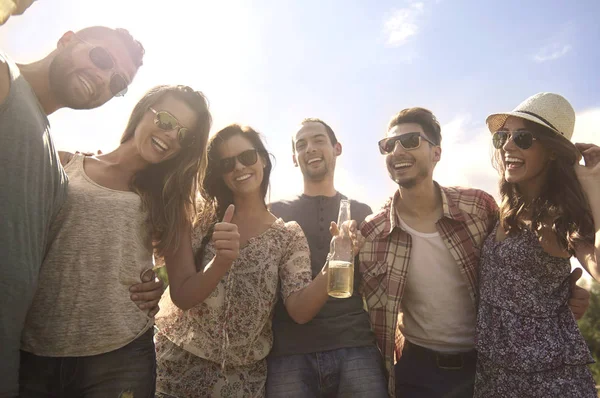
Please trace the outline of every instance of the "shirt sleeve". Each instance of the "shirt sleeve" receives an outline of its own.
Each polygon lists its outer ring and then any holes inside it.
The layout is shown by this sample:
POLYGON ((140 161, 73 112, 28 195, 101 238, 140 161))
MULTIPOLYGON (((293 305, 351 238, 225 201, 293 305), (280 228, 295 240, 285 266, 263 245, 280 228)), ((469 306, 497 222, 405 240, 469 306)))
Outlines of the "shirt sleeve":
POLYGON ((285 223, 288 235, 288 243, 279 266, 279 275, 281 286, 281 298, 285 301, 289 295, 304 288, 312 282, 312 276, 309 247, 304 234, 300 226, 295 222, 285 223))

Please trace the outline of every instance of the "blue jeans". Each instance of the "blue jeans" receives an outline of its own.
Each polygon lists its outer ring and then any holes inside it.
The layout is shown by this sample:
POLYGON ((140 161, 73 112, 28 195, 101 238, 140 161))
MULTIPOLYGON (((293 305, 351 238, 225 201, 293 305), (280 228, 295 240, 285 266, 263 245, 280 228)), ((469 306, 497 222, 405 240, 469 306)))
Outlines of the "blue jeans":
POLYGON ((381 354, 375 345, 362 347, 345 348, 329 351, 307 354, 269 357, 266 393, 267 398, 295 398, 356 397, 383 398, 387 397, 387 384, 381 354))
POLYGON ((472 398, 474 393, 474 386, 476 366, 476 354, 474 350, 463 354, 447 355, 433 351, 406 341, 400 359, 395 366, 395 392, 397 398, 472 398))
POLYGON ((21 352, 20 386, 21 398, 63 397, 106 398, 104 397, 121 398, 131 397, 138 398, 153 398, 155 393, 156 369, 155 352, 153 338, 153 329, 151 328, 135 340, 123 347, 107 353, 92 356, 80 357, 45 357, 37 356, 27 352, 21 352))

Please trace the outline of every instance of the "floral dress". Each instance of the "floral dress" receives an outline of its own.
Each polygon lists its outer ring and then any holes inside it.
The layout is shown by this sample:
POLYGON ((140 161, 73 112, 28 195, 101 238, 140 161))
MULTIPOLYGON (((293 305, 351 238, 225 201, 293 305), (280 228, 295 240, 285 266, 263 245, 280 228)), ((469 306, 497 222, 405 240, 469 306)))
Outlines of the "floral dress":
MULTIPOLYGON (((272 345, 272 312, 279 297, 285 299, 291 294, 309 285, 312 280, 308 243, 300 227, 296 222, 285 223, 278 218, 268 230, 248 241, 247 245, 240 249, 240 255, 209 297, 202 303, 184 312, 171 303, 170 292, 165 292, 160 303, 161 310, 157 317, 159 332, 156 337, 157 371, 157 396, 180 397, 264 397, 267 372, 266 359, 272 345)), ((203 267, 215 256, 215 249, 210 242, 206 247, 203 262, 203 267)), ((193 250, 197 250, 203 237, 201 231, 194 229, 192 239, 193 250)))
POLYGON ((596 398, 595 384, 590 371, 586 365, 594 362, 567 303, 570 296, 570 286, 569 279, 571 268, 569 259, 552 256, 544 251, 536 235, 527 229, 500 242, 495 240, 497 227, 484 243, 480 267, 480 301, 478 310, 476 344, 478 359, 475 386, 475 397, 487 398, 500 397, 527 397, 596 398))

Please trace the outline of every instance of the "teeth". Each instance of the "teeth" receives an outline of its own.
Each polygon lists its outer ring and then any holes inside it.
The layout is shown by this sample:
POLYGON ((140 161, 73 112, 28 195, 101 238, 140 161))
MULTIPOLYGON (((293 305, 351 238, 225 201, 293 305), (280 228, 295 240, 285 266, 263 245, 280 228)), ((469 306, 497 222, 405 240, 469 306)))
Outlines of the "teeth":
POLYGON ((84 87, 87 91, 88 95, 91 97, 93 92, 91 83, 83 76, 78 74, 79 75, 77 75, 80 81, 84 86, 84 87))
POLYGON ((163 141, 158 138, 154 137, 152 137, 152 141, 163 151, 167 151, 169 148, 167 144, 163 141))
POLYGON ((403 168, 412 166, 412 163, 406 162, 402 162, 400 163, 396 163, 394 164, 394 168, 399 169, 399 168, 403 168))
POLYGON ((251 177, 251 174, 246 174, 235 178, 235 181, 244 181, 251 177))
POLYGON ((505 162, 510 163, 523 163, 525 162, 521 159, 512 157, 506 157, 505 160, 505 162))
POLYGON ((320 158, 315 158, 313 159, 312 159, 307 162, 309 165, 315 162, 323 160, 320 158))

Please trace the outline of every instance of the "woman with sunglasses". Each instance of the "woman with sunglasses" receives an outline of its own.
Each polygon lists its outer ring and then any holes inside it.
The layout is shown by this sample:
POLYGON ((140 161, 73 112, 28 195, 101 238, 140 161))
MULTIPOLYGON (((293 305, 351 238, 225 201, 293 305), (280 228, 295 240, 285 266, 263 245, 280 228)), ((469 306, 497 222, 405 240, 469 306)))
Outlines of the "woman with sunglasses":
POLYGON ((155 389, 155 349, 153 341, 153 314, 140 309, 130 297, 130 286, 141 283, 141 275, 153 267, 153 254, 162 255, 184 244, 178 225, 194 218, 198 179, 203 173, 206 161, 205 153, 211 121, 206 99, 201 93, 184 86, 158 86, 147 92, 134 108, 119 145, 114 151, 97 157, 61 153, 61 160, 69 177, 68 197, 51 228, 51 244, 41 268, 37 291, 29 313, 23 335, 20 380, 22 397, 44 396, 117 397, 127 392, 136 397, 152 397, 155 389))
POLYGON ((211 140, 208 147, 208 164, 201 192, 203 198, 196 226, 185 225, 181 232, 182 245, 177 253, 165 255, 171 293, 163 296, 157 324, 160 330, 157 336, 157 397, 264 397, 267 372, 266 357, 272 346, 271 318, 276 301, 281 297, 291 317, 298 323, 304 323, 313 318, 327 299, 327 281, 326 268, 312 281, 308 244, 300 226, 294 222, 286 223, 270 214, 265 202, 272 165, 269 155, 258 133, 251 128, 231 125, 218 132, 211 140))
POLYGON ((540 93, 527 99, 512 112, 493 114, 487 120, 495 149, 494 164, 500 174, 501 201, 499 219, 494 231, 486 240, 482 249, 480 268, 480 298, 477 320, 477 340, 478 358, 475 391, 475 397, 552 397, 571 398, 596 397, 595 384, 588 366, 593 360, 568 305, 571 287, 569 281, 571 256, 576 256, 586 270, 598 281, 600 274, 597 261, 600 250, 600 148, 592 145, 575 145, 571 143, 575 120, 574 110, 564 97, 550 93, 540 93), (580 149, 586 166, 578 165, 580 149))

